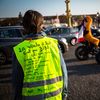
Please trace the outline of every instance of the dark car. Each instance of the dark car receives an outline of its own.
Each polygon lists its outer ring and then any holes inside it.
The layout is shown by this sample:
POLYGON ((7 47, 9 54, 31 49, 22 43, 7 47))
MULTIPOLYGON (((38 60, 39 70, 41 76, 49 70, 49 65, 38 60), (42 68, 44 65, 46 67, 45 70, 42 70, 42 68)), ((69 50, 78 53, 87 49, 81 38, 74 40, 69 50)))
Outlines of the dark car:
POLYGON ((93 29, 92 27, 91 31, 94 37, 100 38, 100 29, 96 28, 98 29, 93 29))
POLYGON ((24 30, 22 26, 6 26, 4 27, 0 27, 0 64, 3 64, 10 60, 12 53, 12 47, 17 44, 21 41, 23 40, 24 36, 23 31, 24 33, 24 30))
POLYGON ((74 45, 76 45, 78 36, 78 29, 77 28, 67 27, 55 27, 57 28, 52 28, 45 30, 45 32, 48 36, 59 39, 61 38, 65 38, 69 44, 74 45))

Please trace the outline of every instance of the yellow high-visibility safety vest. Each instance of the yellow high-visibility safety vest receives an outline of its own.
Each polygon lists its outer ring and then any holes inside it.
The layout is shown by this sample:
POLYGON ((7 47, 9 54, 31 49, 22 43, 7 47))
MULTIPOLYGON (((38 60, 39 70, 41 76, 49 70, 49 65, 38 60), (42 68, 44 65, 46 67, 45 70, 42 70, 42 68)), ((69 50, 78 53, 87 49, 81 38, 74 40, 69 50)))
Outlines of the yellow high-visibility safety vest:
POLYGON ((23 98, 28 98, 30 100, 62 100, 62 90, 63 86, 62 71, 60 62, 60 58, 58 46, 58 41, 55 39, 47 37, 45 37, 35 40, 25 40, 21 43, 14 47, 14 51, 19 62, 22 67, 24 74, 23 86, 22 93, 23 98))

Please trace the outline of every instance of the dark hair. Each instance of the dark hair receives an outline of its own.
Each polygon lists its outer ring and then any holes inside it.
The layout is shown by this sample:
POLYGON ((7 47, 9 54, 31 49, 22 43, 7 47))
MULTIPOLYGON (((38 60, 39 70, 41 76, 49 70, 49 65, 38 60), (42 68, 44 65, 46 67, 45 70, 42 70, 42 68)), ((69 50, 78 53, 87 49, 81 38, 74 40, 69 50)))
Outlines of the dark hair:
POLYGON ((84 21, 87 22, 88 22, 85 16, 84 21))
POLYGON ((27 13, 24 14, 23 21, 23 26, 25 29, 27 33, 27 34, 32 33, 36 34, 37 33, 41 31, 41 26, 43 23, 43 16, 38 12, 33 10, 29 10, 25 12, 27 13))

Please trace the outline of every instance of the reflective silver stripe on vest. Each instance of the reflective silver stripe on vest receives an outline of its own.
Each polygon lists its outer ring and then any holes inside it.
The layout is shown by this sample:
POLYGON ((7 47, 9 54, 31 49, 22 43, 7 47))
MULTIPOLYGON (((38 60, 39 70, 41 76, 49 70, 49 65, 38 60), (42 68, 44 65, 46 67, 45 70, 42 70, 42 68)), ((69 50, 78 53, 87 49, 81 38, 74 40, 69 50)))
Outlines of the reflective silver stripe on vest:
POLYGON ((42 94, 34 96, 23 96, 23 99, 21 100, 46 100, 44 99, 49 98, 57 95, 62 92, 62 89, 61 88, 56 91, 52 92, 51 92, 44 94, 42 94))
POLYGON ((44 80, 36 82, 27 82, 23 83, 23 88, 26 88, 29 87, 27 88, 31 87, 29 88, 33 87, 42 86, 50 84, 55 83, 59 81, 62 81, 62 77, 60 76, 58 77, 47 80, 44 80))

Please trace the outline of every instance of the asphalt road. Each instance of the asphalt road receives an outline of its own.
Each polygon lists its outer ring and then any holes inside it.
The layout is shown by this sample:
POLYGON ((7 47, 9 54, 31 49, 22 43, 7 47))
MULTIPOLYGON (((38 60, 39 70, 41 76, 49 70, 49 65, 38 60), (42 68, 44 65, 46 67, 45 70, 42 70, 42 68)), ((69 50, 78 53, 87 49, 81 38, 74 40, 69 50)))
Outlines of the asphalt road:
MULTIPOLYGON (((76 47, 77 46, 69 46, 69 50, 64 56, 64 57, 68 71, 68 84, 69 82, 68 87, 68 100, 100 100, 100 95, 99 95, 100 93, 97 89, 99 88, 99 90, 100 90, 99 86, 98 88, 98 84, 100 86, 100 65, 97 64, 95 60, 96 59, 92 57, 85 61, 80 61, 76 58, 74 54, 76 47), (87 89, 90 85, 90 83, 92 88, 97 88, 93 90, 92 90, 89 88, 87 92, 87 89), (93 82, 95 83, 96 81, 96 85, 93 84, 93 82), (86 93, 87 93, 88 91, 88 95, 84 94, 86 93), (99 92, 99 94, 97 93, 98 92, 99 92), (85 89, 86 87, 86 91, 85 89), (92 98, 89 98, 90 97, 92 98)), ((8 64, 6 65, 1 66, 0 64, 0 100, 11 100, 11 97, 13 94, 11 83, 11 79, 12 69, 11 64, 8 64)))
POLYGON ((100 100, 100 65, 97 64, 95 60, 95 57, 91 57, 87 60, 83 61, 79 61, 75 56, 75 50, 77 46, 73 46, 75 47, 69 47, 69 51, 65 54, 67 55, 64 55, 65 60, 68 71, 68 100, 100 100))

